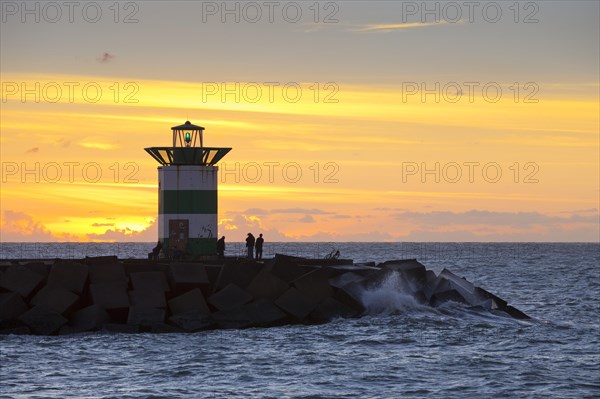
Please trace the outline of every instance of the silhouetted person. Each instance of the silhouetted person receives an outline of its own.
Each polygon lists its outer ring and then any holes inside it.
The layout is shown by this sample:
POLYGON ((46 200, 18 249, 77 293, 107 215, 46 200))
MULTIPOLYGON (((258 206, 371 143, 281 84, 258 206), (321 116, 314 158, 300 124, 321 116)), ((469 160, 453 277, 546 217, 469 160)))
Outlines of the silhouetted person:
POLYGON ((159 241, 158 241, 156 246, 152 249, 152 252, 148 254, 149 259, 154 260, 158 260, 158 257, 160 252, 162 248, 162 243, 159 241))
POLYGON ((217 242, 217 253, 220 258, 222 258, 224 257, 225 247, 225 236, 222 236, 217 242))
POLYGON ((262 259, 263 249, 263 244, 264 242, 263 235, 262 232, 256 240, 255 246, 256 252, 256 258, 257 260, 261 260, 262 259))
POLYGON ((255 237, 250 233, 248 233, 246 240, 246 245, 248 252, 247 258, 249 259, 253 259, 254 258, 253 253, 254 255, 255 237))

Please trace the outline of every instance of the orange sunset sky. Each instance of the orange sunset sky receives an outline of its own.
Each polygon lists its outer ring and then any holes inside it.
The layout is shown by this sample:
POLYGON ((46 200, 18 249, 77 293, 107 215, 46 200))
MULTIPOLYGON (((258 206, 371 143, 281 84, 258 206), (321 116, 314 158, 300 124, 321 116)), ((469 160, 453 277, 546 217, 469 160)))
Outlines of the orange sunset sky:
POLYGON ((234 148, 219 164, 219 234, 240 242, 247 232, 262 233, 270 241, 599 241, 600 67, 599 1, 478 2, 470 7, 461 2, 344 1, 326 2, 78 2, 72 7, 60 2, 2 2, 0 49, 1 83, 0 150, 2 169, 0 203, 1 241, 155 241, 157 236, 157 163, 142 148, 170 145, 171 127, 188 121, 205 127, 205 145, 234 148))

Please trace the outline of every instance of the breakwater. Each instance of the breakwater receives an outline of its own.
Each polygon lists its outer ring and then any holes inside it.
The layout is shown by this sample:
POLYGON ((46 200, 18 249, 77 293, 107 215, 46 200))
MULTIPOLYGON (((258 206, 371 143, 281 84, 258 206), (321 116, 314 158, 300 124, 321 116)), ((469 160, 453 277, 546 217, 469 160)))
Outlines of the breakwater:
POLYGON ((381 263, 354 264, 351 260, 325 259, 310 259, 280 255, 261 263, 243 259, 207 260, 199 262, 168 262, 141 260, 121 260, 114 256, 94 257, 77 260, 29 261, 13 261, 0 264, 0 333, 49 335, 78 333, 90 331, 125 332, 191 332, 219 328, 265 327, 289 324, 306 324, 323 323, 338 317, 359 317, 365 310, 364 295, 386 284, 419 303, 436 307, 448 301, 458 302, 477 309, 520 319, 529 317, 502 299, 445 269, 437 274, 414 259, 389 261, 381 263))

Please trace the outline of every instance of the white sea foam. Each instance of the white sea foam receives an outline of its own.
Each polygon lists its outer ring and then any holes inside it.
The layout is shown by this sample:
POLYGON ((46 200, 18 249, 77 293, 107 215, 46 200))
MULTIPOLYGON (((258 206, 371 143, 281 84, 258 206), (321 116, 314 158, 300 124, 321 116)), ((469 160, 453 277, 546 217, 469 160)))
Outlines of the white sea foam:
POLYGON ((391 274, 378 285, 360 292, 360 299, 368 314, 390 314, 411 311, 424 307, 417 302, 412 293, 407 290, 407 283, 402 281, 401 273, 395 272, 391 274))

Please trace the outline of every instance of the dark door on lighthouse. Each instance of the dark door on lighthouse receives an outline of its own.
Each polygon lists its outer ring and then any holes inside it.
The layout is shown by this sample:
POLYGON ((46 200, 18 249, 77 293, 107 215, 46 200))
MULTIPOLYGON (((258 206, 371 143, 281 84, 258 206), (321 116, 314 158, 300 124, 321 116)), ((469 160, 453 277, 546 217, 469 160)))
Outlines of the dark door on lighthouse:
POLYGON ((169 222, 169 248, 176 249, 184 253, 186 252, 189 235, 189 219, 170 219, 169 222))

